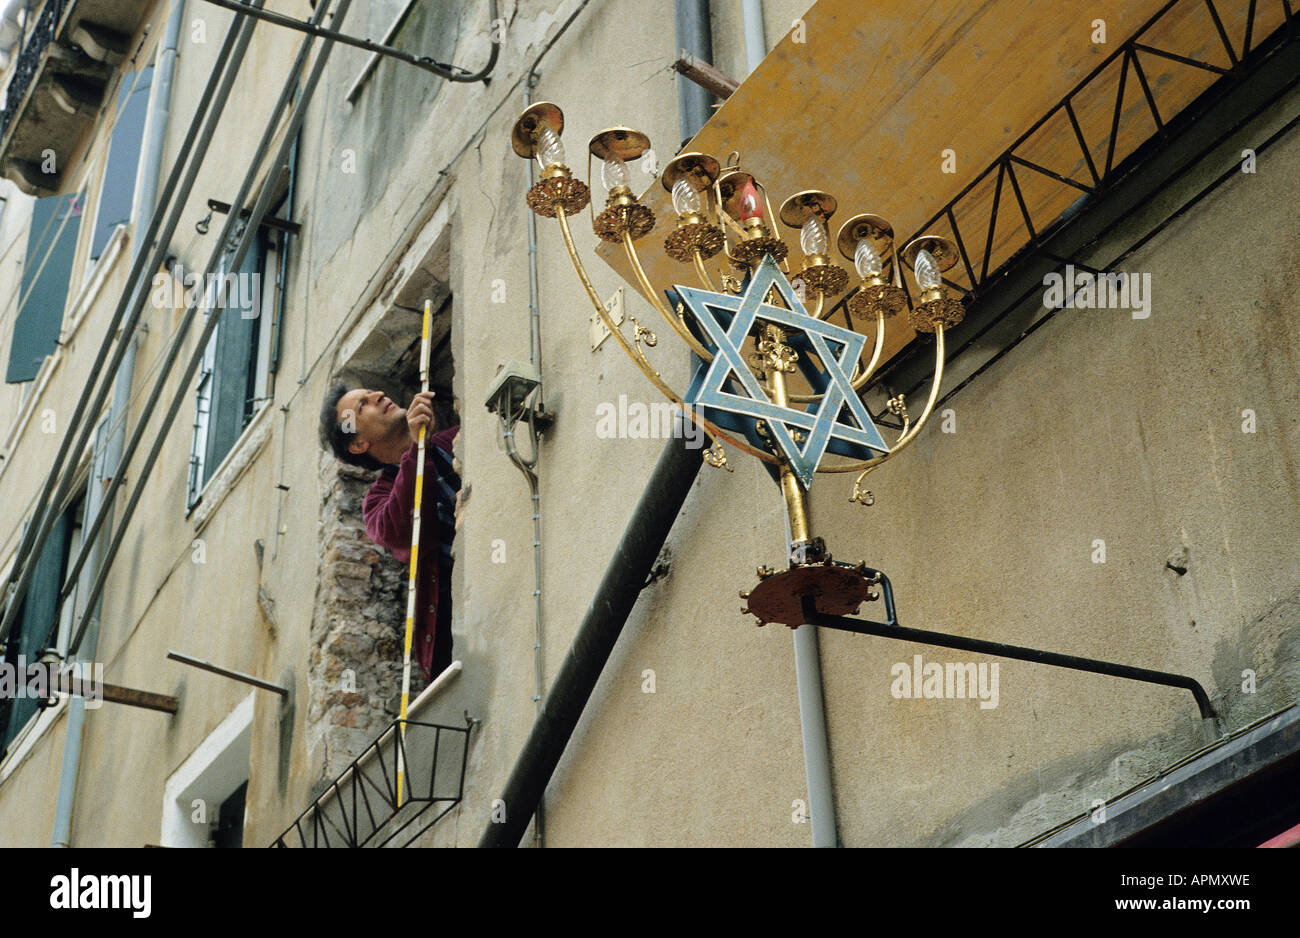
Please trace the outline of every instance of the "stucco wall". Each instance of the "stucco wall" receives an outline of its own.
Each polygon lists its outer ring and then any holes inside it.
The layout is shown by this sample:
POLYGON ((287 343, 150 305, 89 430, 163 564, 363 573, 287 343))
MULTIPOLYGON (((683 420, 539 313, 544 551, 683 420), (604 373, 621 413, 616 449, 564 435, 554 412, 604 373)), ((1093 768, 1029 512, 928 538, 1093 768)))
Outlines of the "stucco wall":
MULTIPOLYGON (((109 580, 99 654, 110 682, 182 696, 176 717, 107 704, 88 716, 72 842, 87 845, 156 843, 166 779, 248 692, 245 686, 165 660, 169 648, 278 681, 290 676, 297 700, 290 737, 282 741, 278 697, 257 693, 245 843, 268 844, 306 805, 325 758, 308 744, 307 677, 322 537, 317 413, 345 334, 410 275, 416 247, 448 236, 455 387, 463 423, 456 451, 472 494, 456 544, 454 640, 465 670, 422 718, 453 724, 476 718, 463 804, 424 838, 433 846, 476 843, 534 719, 533 530, 527 484, 506 456, 482 399, 499 363, 529 357, 526 165, 508 147, 509 128, 524 105, 523 74, 576 2, 501 3, 507 38, 491 85, 455 85, 383 62, 353 108, 342 102, 366 54, 337 49, 303 128, 290 281, 275 399, 237 451, 247 466, 200 528, 184 509, 193 401, 183 406, 109 580), (258 603, 259 587, 274 603, 274 622, 258 603)), ((892 576, 903 623, 1193 674, 1223 703, 1233 726, 1296 695, 1289 656, 1297 574, 1296 347, 1284 328, 1296 281, 1294 191, 1300 141, 1293 133, 1262 157, 1258 174, 1230 182, 1123 264, 1152 274, 1156 300, 1146 321, 1112 309, 1064 312, 955 397, 956 434, 932 424, 911 449, 871 478, 875 507, 848 504, 851 476, 820 476, 811 502, 815 527, 839 559, 864 560, 892 576), (1258 669, 1261 693, 1247 701, 1237 692, 1242 668, 1258 669), (1167 556, 1187 546, 1187 576, 1165 569, 1167 556), (1257 413, 1257 433, 1240 432, 1244 408, 1257 413), (1106 564, 1091 562, 1096 538, 1106 540, 1106 564)), ((669 574, 644 591, 547 793, 546 844, 805 846, 810 831, 791 817, 806 794, 791 638, 783 625, 758 629, 739 611, 758 564, 783 565, 782 501, 757 463, 732 452, 733 474, 704 467, 668 540, 669 574)), ((999 706, 982 710, 971 700, 895 700, 889 690, 894 662, 981 660, 858 636, 823 634, 822 657, 840 833, 846 845, 1017 842, 1170 763, 1200 743, 1188 694, 1002 661, 999 706)), ((553 222, 539 221, 542 375, 547 406, 558 416, 541 449, 543 662, 552 681, 664 441, 599 438, 598 405, 658 398, 613 342, 589 350, 588 309, 553 222)), ((569 163, 580 167, 592 134, 619 123, 644 129, 664 157, 678 138, 671 5, 611 0, 587 8, 544 60, 532 97, 564 106, 569 163)), ((260 27, 217 152, 248 153, 298 37, 260 27)), ((396 44, 476 69, 487 53, 485 7, 461 3, 413 23, 396 44)), ((0 790, 0 817, 51 817, 62 744, 56 731, 0 790)), ((206 163, 172 247, 193 268, 210 253, 222 217, 202 239, 193 231, 206 199, 234 196, 244 156, 206 163)), ((206 6, 208 45, 182 44, 173 114, 187 117, 219 43, 225 13, 206 6)), ((0 500, 25 505, 59 439, 28 430, 21 463, 0 474, 0 500)), ((177 317, 152 309, 137 365, 132 428, 177 317)), ((715 59, 726 72, 744 74, 738 0, 715 4, 715 59)), ((574 233, 602 297, 623 285, 593 254, 595 239, 580 214, 574 233)), ((46 396, 72 401, 89 360, 80 339, 46 396)), ((663 330, 653 358, 674 387, 688 380, 686 354, 663 330)), ((774 43, 804 4, 768 2, 767 36, 774 43)), ((657 316, 628 288, 627 312, 655 329, 657 316)), ((85 333, 97 342, 112 306, 102 299, 85 333)), ((32 821, 21 842, 47 843, 49 830, 32 821)), ((179 119, 169 133, 168 166, 183 128, 179 119)), ((366 3, 348 21, 369 22, 366 3)))

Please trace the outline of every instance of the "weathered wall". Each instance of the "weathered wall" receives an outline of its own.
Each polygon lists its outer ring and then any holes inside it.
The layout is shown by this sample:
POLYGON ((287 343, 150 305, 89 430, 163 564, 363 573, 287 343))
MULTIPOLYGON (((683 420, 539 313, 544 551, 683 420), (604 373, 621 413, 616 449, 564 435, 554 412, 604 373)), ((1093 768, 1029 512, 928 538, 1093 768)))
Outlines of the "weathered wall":
MULTIPOLYGON (((295 686, 292 732, 282 764, 278 697, 257 694, 245 843, 268 844, 306 805, 315 787, 373 735, 391 698, 392 664, 357 673, 360 702, 338 698, 331 640, 375 642, 357 653, 364 662, 390 646, 402 594, 399 566, 357 537, 355 499, 365 482, 322 466, 315 421, 345 338, 370 309, 390 303, 435 240, 447 238, 461 474, 474 491, 456 542, 454 641, 465 670, 421 718, 476 726, 463 804, 424 839, 437 845, 476 843, 535 716, 532 523, 528 486, 506 457, 483 397, 499 362, 529 357, 526 165, 509 150, 508 131, 524 103, 523 73, 577 2, 502 2, 507 40, 491 85, 450 85, 396 63, 382 63, 353 107, 342 100, 367 55, 337 49, 303 128, 290 279, 275 399, 235 451, 244 470, 217 505, 186 516, 185 489, 193 404, 187 396, 109 581, 99 653, 109 681, 182 696, 176 717, 108 705, 89 714, 72 842, 83 845, 156 843, 166 779, 247 693, 245 686, 165 660, 170 648, 295 686), (318 590, 340 571, 358 581, 347 611, 318 590), (370 726, 317 732, 359 707, 370 726)), ((875 507, 848 505, 849 476, 819 478, 813 520, 838 558, 864 559, 892 576, 904 623, 1194 674, 1223 702, 1233 726, 1295 696, 1296 524, 1296 350, 1282 323, 1295 282, 1293 190, 1300 144, 1293 134, 1261 159, 1260 174, 1227 185, 1123 264, 1152 274, 1157 300, 1148 321, 1114 310, 1064 312, 955 398, 956 434, 931 426, 910 451, 872 477, 875 507), (1260 693, 1248 700, 1233 692, 1243 667, 1260 671, 1260 693), (1163 562, 1185 544, 1190 572, 1178 579, 1163 562), (1240 433, 1243 408, 1258 413, 1258 433, 1240 433), (1107 564, 1091 563, 1095 538, 1106 539, 1107 564)), ((733 474, 704 468, 669 539, 670 571, 641 598, 547 794, 548 845, 807 845, 808 825, 791 822, 795 801, 806 798, 791 641, 783 625, 758 629, 738 611, 759 563, 782 565, 782 506, 774 486, 754 461, 732 452, 733 474)), ((1189 694, 1002 662, 998 708, 957 700, 894 700, 889 667, 919 652, 929 661, 963 660, 943 652, 830 633, 821 644, 841 838, 848 844, 1015 843, 1186 754, 1199 740, 1189 694)), ((590 352, 587 309, 553 222, 541 221, 538 246, 544 399, 558 419, 541 446, 543 656, 550 685, 664 441, 598 437, 597 406, 657 396, 612 342, 590 352)), ((621 122, 647 131, 664 160, 678 138, 671 5, 611 0, 586 8, 542 64, 532 98, 564 106, 569 163, 581 167, 590 135, 621 122)), ((207 198, 231 199, 298 36, 260 27, 216 152, 195 189, 172 247, 188 267, 198 267, 216 240, 193 232, 207 198)), ((476 69, 488 51, 484 5, 424 5, 397 44, 476 69)), ((21 843, 47 843, 62 736, 53 731, 0 791, 0 818, 25 817, 21 843)), ((227 14, 204 6, 208 44, 182 43, 168 162, 216 51, 227 14)), ((28 429, 21 464, 0 474, 0 501, 21 506, 31 498, 59 439, 28 429)), ((132 428, 178 317, 153 309, 138 358, 132 428)), ((726 72, 744 74, 738 0, 715 4, 715 59, 726 72)), ((77 336, 47 397, 74 401, 91 343, 77 336)), ((622 284, 592 254, 595 240, 580 214, 573 230, 602 297, 622 284)), ((672 385, 687 383, 687 357, 662 329, 654 360, 672 385)), ((82 332, 97 343, 126 269, 122 265, 82 332)), ((769 43, 785 32, 803 3, 767 2, 769 43)), ((347 21, 378 29, 389 14, 359 3, 347 21)), ((658 317, 628 288, 627 312, 654 329, 658 317)))

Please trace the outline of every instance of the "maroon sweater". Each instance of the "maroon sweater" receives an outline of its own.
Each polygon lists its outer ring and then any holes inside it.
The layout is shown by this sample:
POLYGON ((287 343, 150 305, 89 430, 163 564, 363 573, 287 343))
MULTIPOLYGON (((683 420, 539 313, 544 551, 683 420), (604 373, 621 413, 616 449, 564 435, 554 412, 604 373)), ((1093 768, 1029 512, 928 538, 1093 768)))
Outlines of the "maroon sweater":
MULTIPOLYGON (((451 663, 450 601, 451 543, 454 533, 454 501, 460 482, 451 465, 452 443, 460 427, 454 425, 427 437, 413 649, 413 657, 429 679, 451 663)), ((413 442, 397 466, 383 469, 364 497, 362 509, 367 533, 373 541, 387 548, 398 561, 409 564, 415 487, 417 446, 413 442)))

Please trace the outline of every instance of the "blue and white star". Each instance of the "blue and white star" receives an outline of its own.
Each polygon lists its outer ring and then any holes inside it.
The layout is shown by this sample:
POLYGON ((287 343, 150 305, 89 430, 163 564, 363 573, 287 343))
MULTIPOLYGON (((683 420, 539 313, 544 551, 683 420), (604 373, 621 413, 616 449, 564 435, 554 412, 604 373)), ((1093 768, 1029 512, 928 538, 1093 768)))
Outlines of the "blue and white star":
POLYGON ((684 286, 674 288, 703 329, 716 357, 698 370, 685 400, 715 416, 732 415, 749 431, 756 420, 762 420, 806 490, 826 450, 860 458, 890 451, 851 384, 850 374, 865 345, 866 336, 808 315, 793 287, 772 258, 767 255, 755 271, 742 295, 721 294, 684 286), (807 409, 775 405, 745 362, 741 347, 759 320, 780 326, 787 334, 787 341, 800 351, 800 368, 822 400, 809 404, 807 409), (765 302, 774 288, 788 309, 765 302), (791 428, 807 434, 802 448, 796 443, 791 428), (823 364, 819 371, 810 360, 809 351, 823 364), (849 423, 840 418, 845 409, 849 423))

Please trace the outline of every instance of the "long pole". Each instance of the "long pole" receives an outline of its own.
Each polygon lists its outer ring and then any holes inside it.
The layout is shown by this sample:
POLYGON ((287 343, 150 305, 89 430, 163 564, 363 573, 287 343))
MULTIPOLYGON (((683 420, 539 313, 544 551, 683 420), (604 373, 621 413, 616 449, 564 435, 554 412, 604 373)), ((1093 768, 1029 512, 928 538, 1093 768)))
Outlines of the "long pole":
MULTIPOLYGON (((416 603, 419 544, 426 440, 428 423, 420 427, 417 449, 416 473, 410 554, 409 573, 400 712, 400 740, 397 756, 397 808, 401 807, 403 803, 405 737, 410 685, 411 659, 416 603)), ((429 349, 432 300, 426 299, 424 305, 420 363, 421 393, 429 391, 429 349)))

